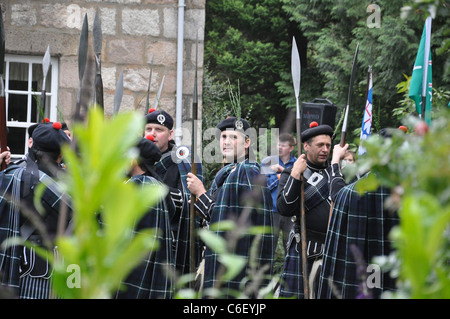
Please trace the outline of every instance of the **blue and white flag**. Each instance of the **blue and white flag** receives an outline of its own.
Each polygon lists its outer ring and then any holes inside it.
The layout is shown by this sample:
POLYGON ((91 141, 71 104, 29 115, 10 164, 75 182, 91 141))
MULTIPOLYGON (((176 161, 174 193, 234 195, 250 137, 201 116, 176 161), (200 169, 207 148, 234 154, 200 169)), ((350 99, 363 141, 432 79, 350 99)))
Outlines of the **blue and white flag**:
MULTIPOLYGON (((372 71, 371 66, 369 66, 368 77, 368 86, 366 103, 364 113, 361 130, 360 140, 362 141, 366 139, 370 136, 371 132, 372 122, 372 106, 373 108, 372 99, 372 92, 373 88, 372 75, 372 71)), ((358 151, 358 155, 362 155, 365 154, 366 150, 365 148, 361 146, 361 142, 360 145, 358 151)))

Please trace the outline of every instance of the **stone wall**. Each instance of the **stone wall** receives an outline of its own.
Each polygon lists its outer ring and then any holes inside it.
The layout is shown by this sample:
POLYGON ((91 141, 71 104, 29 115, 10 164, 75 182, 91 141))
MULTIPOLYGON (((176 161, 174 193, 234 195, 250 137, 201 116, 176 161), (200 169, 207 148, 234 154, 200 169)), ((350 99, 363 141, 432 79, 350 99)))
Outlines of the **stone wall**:
MULTIPOLYGON (((71 118, 75 105, 79 85, 78 72, 78 46, 83 19, 86 14, 88 18, 90 41, 89 56, 93 58, 92 37, 92 27, 96 11, 101 21, 103 38, 102 53, 102 74, 104 89, 105 116, 112 116, 114 91, 120 72, 124 71, 124 93, 120 111, 138 109, 144 112, 151 63, 153 58, 153 68, 150 95, 150 108, 154 104, 159 86, 165 73, 165 80, 159 106, 168 111, 175 119, 176 101, 177 63, 178 0, 76 0, 72 1, 28 0, 2 0, 1 7, 5 27, 6 53, 43 56, 48 45, 52 57, 59 58, 59 84, 58 107, 63 113, 64 118, 71 118)), ((199 105, 201 109, 201 98, 205 12, 205 0, 186 0, 184 11, 183 119, 189 119, 191 114, 196 55, 195 43, 198 32, 198 83, 199 105)))

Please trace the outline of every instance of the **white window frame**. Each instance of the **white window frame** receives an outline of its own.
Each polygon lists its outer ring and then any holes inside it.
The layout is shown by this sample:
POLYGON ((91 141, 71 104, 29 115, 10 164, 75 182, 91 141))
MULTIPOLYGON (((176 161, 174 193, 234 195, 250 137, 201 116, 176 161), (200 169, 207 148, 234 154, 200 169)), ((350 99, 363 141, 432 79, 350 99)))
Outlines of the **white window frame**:
MULTIPOLYGON (((7 126, 10 127, 27 128, 37 122, 32 122, 31 113, 32 100, 34 95, 40 96, 41 92, 32 91, 32 74, 33 64, 42 64, 43 60, 43 57, 35 56, 16 55, 10 54, 5 54, 5 62, 6 66, 5 71, 5 89, 6 109, 7 111, 6 118, 9 119, 8 112, 9 94, 27 95, 27 114, 26 121, 11 121, 7 120, 7 126), (29 71, 28 72, 28 87, 26 91, 16 90, 9 90, 10 63, 12 62, 23 63, 28 64, 29 71)), ((46 96, 50 98, 50 121, 57 121, 58 74, 58 59, 51 57, 50 60, 51 67, 49 71, 51 75, 50 92, 46 92, 46 96)), ((28 131, 26 131, 26 137, 24 141, 25 148, 25 153, 28 153, 28 131)), ((26 154, 11 154, 13 158, 21 157, 26 154)))

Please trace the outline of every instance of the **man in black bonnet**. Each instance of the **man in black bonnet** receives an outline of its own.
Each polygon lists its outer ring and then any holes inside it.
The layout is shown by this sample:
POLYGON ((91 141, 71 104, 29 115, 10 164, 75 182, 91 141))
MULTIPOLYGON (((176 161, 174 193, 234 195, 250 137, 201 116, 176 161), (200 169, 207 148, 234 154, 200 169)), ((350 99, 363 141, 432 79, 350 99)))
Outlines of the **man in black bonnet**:
MULTIPOLYGON (((223 283, 220 273, 222 265, 219 254, 207 245, 205 253, 203 288, 206 290, 220 285, 222 295, 218 298, 233 298, 241 292, 247 297, 255 297, 255 292, 250 287, 257 290, 267 284, 266 280, 254 281, 252 285, 245 285, 248 274, 256 269, 263 272, 266 278, 271 276, 273 268, 274 244, 272 210, 272 201, 270 193, 267 187, 265 178, 260 172, 260 164, 250 158, 250 138, 247 134, 250 130, 250 125, 244 118, 228 117, 217 125, 216 135, 219 139, 220 149, 225 161, 224 167, 217 173, 208 192, 201 181, 191 173, 188 174, 188 187, 197 198, 195 205, 196 212, 200 215, 211 225, 231 220, 235 222, 239 220, 247 226, 258 226, 265 228, 266 232, 258 237, 258 247, 251 261, 251 249, 254 245, 257 236, 248 234, 237 241, 235 247, 231 247, 233 253, 245 258, 246 264, 236 276, 223 283)), ((232 238, 232 233, 221 229, 217 229, 212 232, 228 241, 232 238)))
MULTIPOLYGON (((152 136, 154 142, 161 152, 161 159, 155 163, 155 171, 160 177, 162 181, 168 188, 169 194, 172 204, 175 208, 175 212, 171 217, 171 225, 173 234, 174 242, 173 248, 175 256, 177 271, 181 274, 186 274, 190 272, 189 266, 191 257, 189 248, 190 232, 190 192, 187 186, 187 173, 191 171, 191 166, 189 153, 189 149, 184 146, 177 146, 173 138, 174 134, 173 128, 174 122, 172 116, 164 110, 151 108, 145 118, 145 126, 144 137, 152 136)), ((195 262, 196 266, 200 262, 201 248, 200 242, 198 240, 195 245, 195 262)), ((202 180, 202 167, 200 161, 197 165, 197 175, 202 180)), ((200 227, 200 220, 196 218, 195 225, 196 229, 200 227)))
POLYGON ((300 215, 301 182, 304 182, 304 201, 308 265, 308 273, 312 273, 309 279, 310 284, 310 292, 314 294, 317 288, 311 286, 317 282, 313 277, 314 271, 319 269, 323 252, 328 223, 331 204, 329 192, 330 167, 327 160, 330 153, 332 143, 333 129, 327 125, 319 125, 313 121, 309 128, 303 131, 301 137, 305 154, 301 154, 292 167, 284 170, 281 175, 279 185, 277 199, 277 207, 280 214, 284 216, 291 216, 295 221, 289 237, 287 250, 282 275, 280 289, 280 297, 290 297, 303 298, 303 285, 301 255, 300 229, 299 225, 300 215), (303 180, 299 179, 303 173, 303 180))
MULTIPOLYGON (((0 243, 9 238, 15 238, 19 236, 39 246, 44 246, 50 249, 56 249, 51 241, 56 237, 61 206, 66 204, 70 215, 71 210, 69 196, 63 193, 54 179, 59 173, 63 172, 58 165, 62 158, 61 145, 71 143, 58 122, 50 124, 40 124, 35 127, 33 133, 33 143, 26 157, 25 165, 11 165, 4 171, 0 172, 0 193, 2 194, 0 202, 0 243), (35 193, 38 184, 45 184, 44 190, 40 195, 40 210, 34 205, 35 193), (45 227, 44 232, 36 230, 35 218, 45 227)), ((10 287, 20 298, 35 299, 45 299, 51 297, 51 287, 50 283, 52 270, 48 262, 37 255, 35 251, 16 244, 0 248, 1 281, 3 285, 10 287)), ((66 219, 70 221, 70 216, 66 219)))

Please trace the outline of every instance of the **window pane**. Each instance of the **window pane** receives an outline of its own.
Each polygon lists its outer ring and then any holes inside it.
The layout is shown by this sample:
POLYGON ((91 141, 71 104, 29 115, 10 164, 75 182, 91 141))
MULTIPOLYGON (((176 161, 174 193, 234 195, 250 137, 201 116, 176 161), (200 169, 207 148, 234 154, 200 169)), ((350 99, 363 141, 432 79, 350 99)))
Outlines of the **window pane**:
POLYGON ((11 86, 11 80, 16 81, 24 81, 28 82, 28 73, 29 67, 28 63, 12 62, 10 62, 9 76, 10 84, 10 85, 9 89, 11 90, 15 89, 11 86))
POLYGON ((7 143, 9 147, 12 154, 25 154, 25 144, 26 132, 26 128, 10 127, 8 129, 8 138, 7 143))
MULTIPOLYGON (((28 99, 27 95, 9 94, 8 107, 8 121, 16 121, 27 122, 27 99, 28 99)), ((14 82, 14 87, 22 87, 19 85, 26 85, 26 83, 21 81, 10 81, 10 83, 14 82)))

